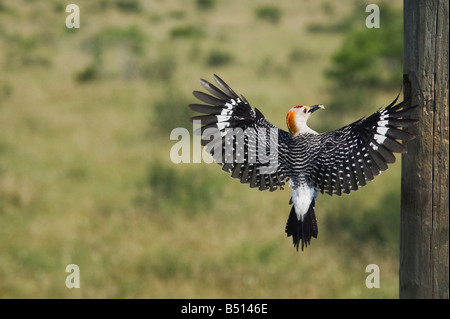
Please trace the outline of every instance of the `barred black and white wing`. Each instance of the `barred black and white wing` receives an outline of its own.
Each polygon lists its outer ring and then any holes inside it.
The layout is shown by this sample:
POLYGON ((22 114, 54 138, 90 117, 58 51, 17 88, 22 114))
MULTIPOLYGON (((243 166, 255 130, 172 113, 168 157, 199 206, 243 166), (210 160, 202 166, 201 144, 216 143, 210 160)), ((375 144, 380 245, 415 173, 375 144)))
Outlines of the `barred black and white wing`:
POLYGON ((202 145, 206 145, 206 149, 225 172, 229 172, 233 178, 239 178, 241 183, 248 183, 252 188, 259 187, 259 190, 266 190, 275 191, 278 187, 282 188, 288 178, 285 159, 287 155, 288 145, 292 139, 289 133, 277 128, 267 121, 260 111, 252 108, 243 95, 239 96, 221 79, 217 75, 213 75, 218 87, 202 79, 200 83, 210 94, 198 91, 193 92, 194 97, 207 104, 189 104, 190 109, 207 115, 193 116, 190 121, 201 121, 202 128, 194 133, 201 134, 202 145))
POLYGON ((388 164, 395 161, 394 153, 406 153, 406 148, 398 141, 408 141, 416 137, 403 129, 418 121, 407 118, 416 106, 407 108, 406 101, 396 104, 398 96, 390 105, 376 112, 370 116, 359 120, 340 129, 318 135, 320 148, 313 163, 310 177, 316 189, 324 193, 341 195, 342 192, 347 193, 356 190, 388 168, 388 164))

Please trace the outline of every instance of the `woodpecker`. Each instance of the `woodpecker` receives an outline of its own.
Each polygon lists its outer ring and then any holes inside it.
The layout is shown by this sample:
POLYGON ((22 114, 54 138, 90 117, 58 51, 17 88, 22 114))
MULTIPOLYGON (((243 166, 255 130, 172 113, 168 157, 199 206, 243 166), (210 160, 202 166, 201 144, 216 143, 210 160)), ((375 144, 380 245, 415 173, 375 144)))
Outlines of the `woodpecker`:
POLYGON ((389 167, 386 165, 395 161, 394 153, 407 153, 406 147, 400 142, 412 140, 416 137, 403 129, 418 122, 408 118, 416 106, 408 107, 406 100, 396 104, 399 96, 389 105, 340 129, 320 134, 308 127, 307 121, 311 114, 325 107, 320 104, 311 106, 301 105, 291 108, 287 114, 286 121, 288 131, 277 128, 269 122, 257 108, 252 108, 245 97, 237 94, 219 76, 213 75, 218 87, 201 78, 200 83, 209 94, 194 90, 193 95, 205 104, 190 104, 189 108, 204 115, 191 117, 190 121, 201 121, 202 127, 196 133, 200 135, 202 143, 222 169, 252 188, 258 187, 260 191, 282 189, 286 182, 291 186, 292 193, 290 201, 292 205, 285 229, 288 238, 292 236, 293 244, 297 251, 301 243, 302 250, 309 245, 312 237, 317 238, 318 229, 315 211, 315 206, 319 193, 339 196, 357 190, 389 167), (272 141, 277 147, 274 170, 267 172, 268 162, 260 160, 258 156, 268 150, 272 141), (264 134, 266 138, 255 142, 255 137, 258 130, 275 131, 275 136, 264 134), (241 139, 237 138, 234 133, 237 128, 249 133, 241 139), (259 153, 251 155, 257 143, 265 143, 259 153), (216 130, 216 134, 208 133, 207 129, 216 130))

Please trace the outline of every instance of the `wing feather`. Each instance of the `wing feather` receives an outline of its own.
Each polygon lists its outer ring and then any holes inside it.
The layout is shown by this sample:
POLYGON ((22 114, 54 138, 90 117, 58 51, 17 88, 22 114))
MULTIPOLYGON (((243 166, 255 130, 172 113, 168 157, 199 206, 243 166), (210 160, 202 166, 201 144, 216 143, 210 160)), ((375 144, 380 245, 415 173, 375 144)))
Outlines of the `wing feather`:
POLYGON ((388 164, 395 162, 395 153, 406 153, 406 147, 399 142, 412 140, 416 136, 404 130, 418 121, 408 118, 417 106, 407 107, 408 101, 403 101, 395 106, 398 96, 393 103, 369 116, 335 131, 319 134, 320 143, 321 145, 316 157, 311 179, 316 189, 324 193, 340 195, 359 188, 388 168, 388 164))
POLYGON ((222 170, 231 174, 232 178, 239 179, 241 183, 248 183, 250 187, 273 191, 283 187, 288 176, 285 160, 291 138, 290 133, 277 128, 267 121, 261 111, 252 108, 244 96, 236 94, 234 90, 219 77, 214 75, 216 86, 201 78, 200 83, 208 93, 194 90, 193 95, 205 104, 190 104, 189 108, 197 112, 205 114, 192 117, 191 121, 201 121, 202 127, 193 133, 202 136, 202 145, 206 145, 206 149, 217 163, 222 166, 222 170), (262 160, 262 155, 268 154, 259 154, 259 149, 257 148, 258 134, 260 130, 265 130, 267 136, 264 149, 268 149, 271 142, 277 146, 277 154, 269 154, 269 163, 262 160), (204 134, 207 129, 215 129, 214 137, 220 136, 220 141, 204 134), (262 171, 267 169, 272 162, 277 163, 273 171, 262 171), (239 139, 235 134, 239 130, 244 133, 244 139, 239 139), (272 129, 277 133, 275 137, 267 133, 272 129))

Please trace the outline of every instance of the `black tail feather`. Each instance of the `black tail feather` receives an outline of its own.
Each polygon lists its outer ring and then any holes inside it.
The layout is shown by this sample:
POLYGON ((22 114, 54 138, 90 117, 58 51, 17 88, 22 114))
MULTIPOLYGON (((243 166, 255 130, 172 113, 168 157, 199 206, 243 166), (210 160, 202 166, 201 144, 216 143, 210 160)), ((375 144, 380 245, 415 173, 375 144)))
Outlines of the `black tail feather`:
POLYGON ((293 243, 298 252, 299 245, 301 240, 301 246, 302 250, 309 245, 312 237, 317 238, 318 230, 317 223, 314 210, 315 204, 315 199, 311 203, 307 213, 303 216, 303 220, 298 220, 295 210, 294 204, 292 208, 287 222, 285 231, 286 231, 288 237, 291 236, 293 237, 293 243))

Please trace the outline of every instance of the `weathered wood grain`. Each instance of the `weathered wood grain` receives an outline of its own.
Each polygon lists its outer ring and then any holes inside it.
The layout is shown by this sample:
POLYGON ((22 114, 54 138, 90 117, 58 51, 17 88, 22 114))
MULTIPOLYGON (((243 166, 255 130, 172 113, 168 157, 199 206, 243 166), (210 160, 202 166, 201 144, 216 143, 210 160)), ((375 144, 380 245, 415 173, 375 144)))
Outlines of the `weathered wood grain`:
POLYGON ((449 5, 448 0, 404 0, 404 76, 405 98, 411 97, 411 103, 420 105, 414 117, 419 118, 419 124, 410 130, 418 137, 407 144, 408 153, 402 156, 402 181, 400 269, 400 298, 449 298, 449 114, 448 110, 449 96, 448 70, 449 66, 449 21, 448 17, 449 5))

